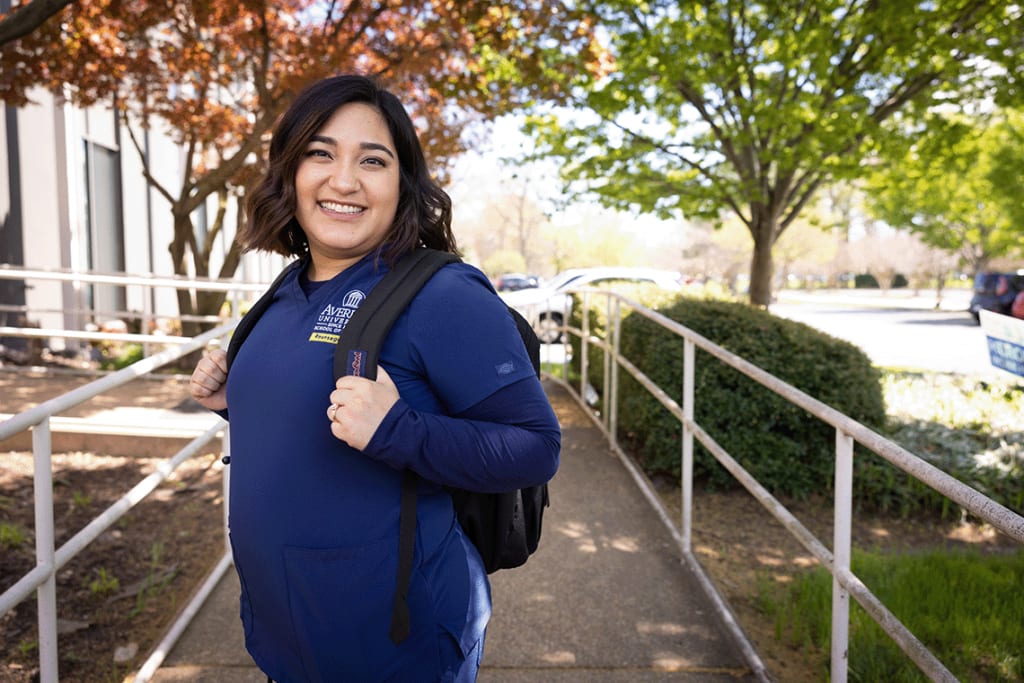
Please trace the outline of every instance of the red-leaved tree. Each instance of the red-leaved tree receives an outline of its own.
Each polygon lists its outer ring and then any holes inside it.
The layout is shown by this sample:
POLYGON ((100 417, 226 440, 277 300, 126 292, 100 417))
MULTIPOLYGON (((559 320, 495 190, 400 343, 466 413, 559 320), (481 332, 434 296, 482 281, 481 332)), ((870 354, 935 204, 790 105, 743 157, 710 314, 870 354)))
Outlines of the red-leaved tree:
MULTIPOLYGON (((107 103, 119 111, 130 139, 138 151, 148 183, 165 199, 173 216, 174 235, 169 247, 175 274, 209 276, 211 251, 223 229, 230 198, 241 196, 260 170, 270 130, 295 93, 310 82, 336 73, 356 71, 377 76, 409 106, 433 166, 441 169, 467 145, 461 131, 474 118, 495 116, 541 100, 562 101, 580 74, 600 63, 591 27, 566 0, 523 0, 496 5, 488 0, 386 0, 382 2, 323 0, 162 0, 81 0, 31 33, 6 45, 0 58, 0 99, 15 105, 25 102, 25 93, 34 85, 63 93, 79 106, 107 103), (146 127, 158 127, 182 147, 184 163, 172 186, 148 166, 140 141, 146 127), (215 196, 220 208, 200 242, 192 215, 215 196)), ((224 299, 220 292, 193 296, 183 289, 178 296, 179 314, 215 315, 224 299)), ((216 276, 231 277, 240 261, 237 243, 226 256, 216 276)), ((185 335, 198 333, 199 325, 184 324, 185 335)))

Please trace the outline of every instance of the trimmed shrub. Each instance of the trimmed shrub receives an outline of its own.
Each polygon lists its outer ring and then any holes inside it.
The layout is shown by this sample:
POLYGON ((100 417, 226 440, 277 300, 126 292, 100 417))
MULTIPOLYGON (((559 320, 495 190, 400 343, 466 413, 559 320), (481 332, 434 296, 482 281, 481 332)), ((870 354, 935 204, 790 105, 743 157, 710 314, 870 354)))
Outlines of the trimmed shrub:
POLYGON ((863 273, 861 274, 857 274, 854 279, 854 287, 858 289, 878 289, 880 286, 875 276, 869 273, 863 273))
MULTIPOLYGON (((674 292, 668 292, 650 284, 628 283, 618 283, 615 287, 616 292, 632 301, 654 310, 667 306, 676 300, 680 295, 674 292)), ((591 295, 587 312, 589 335, 607 339, 608 313, 608 297, 591 295)), ((588 345, 588 383, 597 390, 599 397, 598 409, 602 410, 601 394, 604 384, 604 351, 596 346, 588 345)), ((569 335, 569 343, 571 348, 570 373, 570 382, 578 388, 581 370, 582 344, 580 338, 574 335, 569 335)), ((574 293, 569 325, 577 329, 583 330, 582 318, 583 306, 582 296, 574 293)), ((624 318, 629 316, 629 307, 623 304, 624 318)))
POLYGON ((144 358, 144 350, 142 344, 129 343, 125 344, 115 343, 114 347, 103 350, 103 356, 100 362, 101 369, 106 370, 120 370, 144 358))
MULTIPOLYGON (((835 429, 698 348, 695 355, 696 422, 771 492, 800 498, 833 488, 835 429)), ((879 429, 886 420, 879 373, 859 348, 800 324, 743 304, 680 298, 659 312, 813 397, 869 427, 879 429)), ((628 373, 620 370, 619 440, 649 474, 664 473, 679 477, 681 455, 681 425, 628 373)), ((639 314, 625 317, 620 345, 622 354, 681 405, 684 341, 639 314)), ((699 443, 695 442, 695 475, 712 488, 731 488, 739 484, 699 443)), ((602 388, 603 363, 598 351, 589 359, 590 382, 599 393, 602 388)), ((603 326, 603 312, 591 311, 593 325, 603 326)))

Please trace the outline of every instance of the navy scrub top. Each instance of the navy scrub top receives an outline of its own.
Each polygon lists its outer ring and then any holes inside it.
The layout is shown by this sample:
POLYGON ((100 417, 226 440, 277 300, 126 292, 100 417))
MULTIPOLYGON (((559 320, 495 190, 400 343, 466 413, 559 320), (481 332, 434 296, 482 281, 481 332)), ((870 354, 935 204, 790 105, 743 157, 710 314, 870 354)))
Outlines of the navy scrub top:
MULTIPOLYGON (((418 503, 416 562, 410 589, 411 635, 397 647, 388 637, 395 582, 401 472, 347 446, 332 435, 326 413, 333 384, 333 346, 352 313, 384 273, 369 256, 306 295, 300 285, 298 270, 283 283, 234 360, 227 384, 232 461, 229 524, 235 563, 242 583, 241 612, 247 648, 260 668, 277 681, 433 680, 441 637, 451 639, 467 654, 482 636, 490 613, 489 583, 477 553, 455 521, 450 498, 438 485, 422 481, 418 503)), ((436 273, 396 322, 380 354, 381 364, 396 383, 403 402, 415 410, 435 414, 456 414, 534 372, 508 311, 481 272, 465 264, 451 264, 436 273)))

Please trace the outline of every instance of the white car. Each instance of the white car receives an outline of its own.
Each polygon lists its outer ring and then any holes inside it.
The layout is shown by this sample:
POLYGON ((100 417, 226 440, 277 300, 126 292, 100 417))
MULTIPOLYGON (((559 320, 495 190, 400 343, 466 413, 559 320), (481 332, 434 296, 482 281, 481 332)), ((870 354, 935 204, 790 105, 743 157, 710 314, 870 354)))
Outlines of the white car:
POLYGON ((499 293, 503 300, 530 321, 542 343, 553 343, 561 340, 561 327, 563 323, 563 316, 571 311, 572 297, 567 291, 584 288, 607 288, 615 283, 652 284, 669 291, 678 291, 682 289, 682 277, 679 272, 647 268, 621 267, 596 267, 565 270, 536 288, 499 293))

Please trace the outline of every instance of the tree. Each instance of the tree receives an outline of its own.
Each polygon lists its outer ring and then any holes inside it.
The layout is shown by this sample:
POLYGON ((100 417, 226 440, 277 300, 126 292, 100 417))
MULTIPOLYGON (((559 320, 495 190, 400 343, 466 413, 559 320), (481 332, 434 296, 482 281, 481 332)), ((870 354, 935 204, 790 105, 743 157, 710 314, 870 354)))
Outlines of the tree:
POLYGON ((812 221, 798 218, 776 243, 776 251, 780 265, 780 271, 776 279, 779 288, 786 288, 790 275, 796 276, 806 284, 809 278, 819 277, 827 270, 828 264, 834 260, 837 252, 837 241, 835 235, 822 229, 820 220, 812 221))
POLYGON ((1012 110, 1002 110, 983 118, 932 117, 924 128, 908 133, 906 145, 890 147, 873 167, 866 184, 871 213, 893 226, 911 230, 928 244, 957 254, 973 275, 984 269, 992 259, 1004 256, 1024 257, 1024 213, 1020 199, 1024 191, 1024 115, 1012 110))
POLYGON ((554 274, 570 268, 594 267, 599 265, 624 266, 636 266, 644 263, 643 255, 634 237, 623 230, 623 217, 613 212, 594 206, 584 206, 571 214, 563 214, 557 222, 546 223, 541 232, 541 241, 546 250, 543 269, 544 274, 554 274))
POLYGON ((766 306, 771 299, 772 247, 825 183, 859 176, 861 162, 885 141, 884 123, 898 112, 916 116, 936 103, 983 97, 998 78, 1015 72, 993 68, 994 59, 1011 68, 1019 58, 1021 6, 1000 0, 976 0, 909 3, 868 0, 810 0, 806 2, 711 0, 700 2, 612 0, 591 5, 608 39, 610 58, 603 72, 593 73, 576 93, 576 111, 562 115, 557 111, 538 112, 527 124, 541 139, 541 151, 564 161, 563 176, 575 196, 593 195, 606 205, 719 222, 732 213, 745 225, 755 243, 750 263, 750 302, 766 306))
POLYGON ((546 247, 541 240, 541 229, 549 219, 528 191, 531 178, 505 174, 499 169, 494 169, 489 183, 481 178, 473 178, 460 189, 459 196, 453 196, 453 201, 459 204, 461 219, 457 223, 457 236, 464 247, 468 245, 483 263, 494 261, 499 264, 510 262, 508 254, 515 253, 518 257, 511 262, 520 264, 509 270, 493 271, 485 269, 489 274, 496 275, 502 272, 535 273, 546 255, 546 247), (477 209, 471 215, 467 209, 477 209))
MULTIPOLYGON (((10 11, 0 18, 0 47, 31 33, 50 18, 62 10, 75 0, 32 0, 19 6, 16 11, 10 11)), ((5 7, 10 3, 4 2, 5 7)))
MULTIPOLYGON (((242 195, 259 168, 269 131, 294 94, 312 80, 344 71, 357 71, 377 76, 404 99, 416 121, 426 152, 443 175, 446 161, 465 147, 460 132, 468 119, 509 111, 542 97, 559 101, 593 56, 589 24, 558 0, 507 3, 498 8, 482 0, 440 3, 429 0, 393 0, 371 3, 360 0, 284 0, 280 2, 211 0, 138 2, 95 0, 67 12, 5 51, 0 62, 0 96, 11 105, 24 102, 27 88, 38 84, 66 94, 77 105, 108 103, 121 112, 128 137, 139 153, 148 183, 167 201, 174 220, 174 236, 169 246, 175 273, 209 276, 211 251, 221 232, 230 197, 242 195), (140 142, 142 128, 163 126, 185 152, 181 177, 171 178, 150 166, 140 142), (193 214, 215 202, 218 210, 204 240, 198 239, 193 214), (564 58, 565 53, 578 56, 577 64, 564 58)), ((220 293, 204 294, 195 300, 183 289, 178 296, 179 313, 216 314, 224 298, 220 293)), ((231 277, 241 256, 234 242, 217 276, 231 277)), ((198 327, 185 324, 184 334, 196 334, 198 327)))

